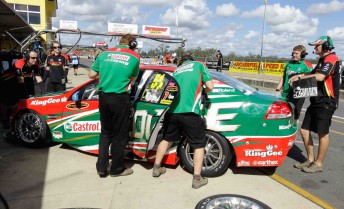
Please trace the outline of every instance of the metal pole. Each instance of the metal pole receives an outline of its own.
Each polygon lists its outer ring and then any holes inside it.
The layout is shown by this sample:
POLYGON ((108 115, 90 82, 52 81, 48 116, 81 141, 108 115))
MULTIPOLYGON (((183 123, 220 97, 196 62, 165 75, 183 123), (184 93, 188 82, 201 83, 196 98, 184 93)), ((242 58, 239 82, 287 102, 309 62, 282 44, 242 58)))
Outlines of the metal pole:
POLYGON ((263 26, 262 37, 261 46, 260 61, 258 74, 261 74, 262 72, 262 64, 263 48, 264 37, 265 25, 265 20, 266 8, 267 0, 264 0, 264 11, 263 26))

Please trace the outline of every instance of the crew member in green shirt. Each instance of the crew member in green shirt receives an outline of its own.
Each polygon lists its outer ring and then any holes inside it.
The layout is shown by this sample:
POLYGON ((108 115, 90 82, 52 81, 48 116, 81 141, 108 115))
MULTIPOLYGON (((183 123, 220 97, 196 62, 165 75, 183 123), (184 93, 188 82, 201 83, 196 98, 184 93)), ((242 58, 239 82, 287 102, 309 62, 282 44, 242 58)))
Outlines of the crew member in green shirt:
POLYGON ((306 73, 307 73, 311 72, 312 68, 312 64, 308 61, 304 59, 307 54, 306 49, 303 45, 298 45, 293 48, 292 56, 292 60, 287 63, 285 67, 283 75, 278 84, 276 88, 276 91, 280 91, 283 85, 283 88, 282 97, 288 101, 294 104, 295 108, 294 109, 294 117, 297 121, 299 119, 300 113, 305 99, 303 98, 295 99, 293 96, 293 91, 292 87, 289 86, 289 79, 293 77, 294 76, 300 76, 306 73))
POLYGON ((127 144, 129 135, 130 96, 129 94, 131 85, 135 80, 139 73, 140 56, 134 50, 137 44, 136 40, 132 35, 128 34, 122 37, 118 46, 107 50, 99 54, 89 72, 89 78, 99 78, 99 83, 98 87, 99 95, 99 108, 101 128, 101 132, 99 142, 99 150, 98 159, 96 165, 97 172, 100 177, 107 177, 107 168, 109 164, 109 147, 111 143, 111 154, 112 162, 110 170, 110 176, 114 177, 119 176, 124 176, 132 174, 133 170, 124 166, 124 150, 127 144))
POLYGON ((164 119, 164 128, 163 139, 158 146, 155 162, 153 169, 153 177, 158 177, 166 172, 165 168, 161 166, 161 162, 166 152, 174 141, 179 141, 181 137, 181 131, 185 134, 190 145, 194 150, 194 154, 193 158, 194 164, 194 170, 192 184, 192 188, 199 188, 207 184, 208 180, 201 176, 204 154, 204 148, 206 144, 205 127, 204 121, 202 120, 200 107, 203 84, 205 87, 205 93, 210 93, 213 89, 212 77, 209 73, 207 67, 202 63, 195 61, 191 55, 187 54, 188 55, 183 55, 173 75, 179 86, 179 96, 169 109, 164 119))

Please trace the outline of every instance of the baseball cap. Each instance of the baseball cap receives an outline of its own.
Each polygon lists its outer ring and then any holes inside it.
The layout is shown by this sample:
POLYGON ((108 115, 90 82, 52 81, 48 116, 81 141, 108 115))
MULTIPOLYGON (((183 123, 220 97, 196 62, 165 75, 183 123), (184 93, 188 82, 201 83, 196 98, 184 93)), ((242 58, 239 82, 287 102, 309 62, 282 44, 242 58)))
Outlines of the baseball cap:
POLYGON ((334 48, 333 46, 333 42, 331 38, 328 36, 320 36, 320 37, 315 40, 315 41, 307 43, 311 46, 314 46, 323 44, 324 42, 328 41, 328 46, 332 48, 334 48))

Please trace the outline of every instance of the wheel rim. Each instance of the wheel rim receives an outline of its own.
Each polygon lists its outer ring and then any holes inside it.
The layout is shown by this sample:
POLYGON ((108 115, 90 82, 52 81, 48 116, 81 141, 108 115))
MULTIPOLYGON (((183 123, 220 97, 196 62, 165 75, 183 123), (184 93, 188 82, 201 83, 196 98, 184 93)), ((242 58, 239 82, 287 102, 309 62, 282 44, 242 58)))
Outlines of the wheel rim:
MULTIPOLYGON (((203 161, 203 165, 202 169, 205 170, 212 170, 218 167, 222 160, 221 156, 223 156, 223 150, 220 143, 219 142, 216 138, 210 135, 206 135, 207 141, 205 148, 205 153, 203 161)), ((193 157, 194 153, 192 148, 191 148, 188 143, 185 148, 187 159, 190 164, 193 165, 193 157)))
POLYGON ((20 139, 21 139, 25 142, 29 143, 33 143, 37 141, 40 137, 43 129, 42 126, 42 122, 38 115, 33 113, 25 113, 17 120, 16 127, 16 131, 20 139))
POLYGON ((224 196, 219 195, 219 196, 220 197, 214 198, 205 204, 201 204, 207 209, 218 209, 233 208, 252 209, 270 209, 270 207, 263 205, 262 205, 257 201, 255 199, 249 198, 244 197, 246 196, 228 195, 222 195, 224 196))

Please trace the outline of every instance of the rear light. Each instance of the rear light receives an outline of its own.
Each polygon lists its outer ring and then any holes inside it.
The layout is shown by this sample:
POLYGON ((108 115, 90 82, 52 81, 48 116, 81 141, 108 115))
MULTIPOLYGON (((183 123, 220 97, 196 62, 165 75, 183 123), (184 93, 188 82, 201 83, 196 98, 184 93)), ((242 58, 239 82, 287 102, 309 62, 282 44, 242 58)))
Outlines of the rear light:
POLYGON ((287 102, 281 101, 275 101, 269 108, 264 118, 265 119, 283 119, 292 117, 292 109, 288 104, 287 102))

